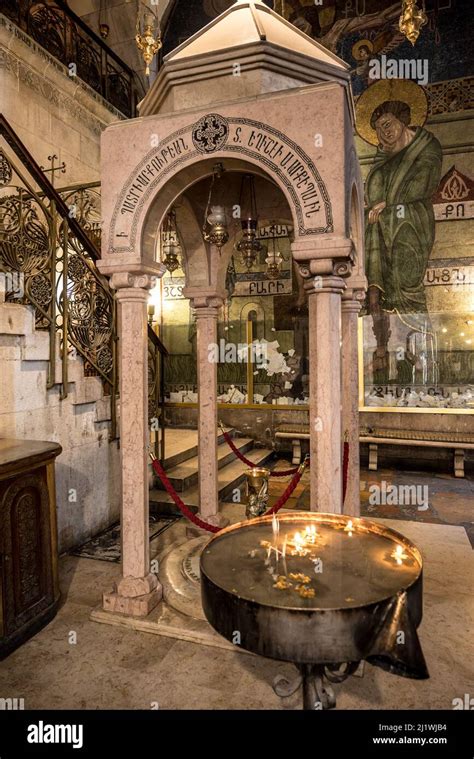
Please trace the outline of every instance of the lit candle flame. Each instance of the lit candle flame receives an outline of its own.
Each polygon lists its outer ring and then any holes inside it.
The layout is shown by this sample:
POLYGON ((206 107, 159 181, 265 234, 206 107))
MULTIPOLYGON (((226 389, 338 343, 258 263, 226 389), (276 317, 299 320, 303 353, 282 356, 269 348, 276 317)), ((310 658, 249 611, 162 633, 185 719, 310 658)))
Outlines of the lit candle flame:
POLYGON ((316 532, 317 534, 316 526, 313 524, 306 526, 306 528, 304 538, 307 542, 314 544, 316 541, 316 532))
POLYGON ((309 553, 309 549, 304 546, 306 542, 303 536, 299 532, 295 532, 292 543, 294 549, 290 552, 294 556, 305 556, 309 553))

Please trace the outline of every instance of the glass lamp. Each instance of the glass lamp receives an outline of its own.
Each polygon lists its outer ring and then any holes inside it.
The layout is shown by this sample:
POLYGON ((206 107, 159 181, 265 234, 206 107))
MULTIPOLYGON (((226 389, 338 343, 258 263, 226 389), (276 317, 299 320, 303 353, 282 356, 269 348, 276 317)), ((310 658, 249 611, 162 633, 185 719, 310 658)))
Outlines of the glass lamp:
POLYGON ((257 236, 258 215, 256 197, 254 177, 252 174, 244 174, 242 178, 240 191, 239 206, 243 217, 245 208, 246 213, 244 218, 241 223, 243 233, 242 238, 236 246, 237 251, 241 254, 241 262, 250 270, 257 260, 257 256, 263 249, 262 245, 257 236))
POLYGON ((171 274, 182 265, 180 259, 182 251, 177 228, 176 217, 176 213, 173 208, 168 214, 163 228, 162 237, 162 262, 171 274))
POLYGON ((202 235, 205 242, 209 242, 217 247, 220 255, 222 246, 228 241, 229 236, 225 211, 224 207, 220 205, 211 205, 214 186, 216 181, 220 180, 223 170, 222 164, 216 164, 213 168, 213 173, 210 186, 208 199, 204 216, 204 221, 202 231, 202 235))
POLYGON ((277 279, 280 275, 283 258, 278 250, 273 250, 267 257, 265 260, 267 267, 266 274, 269 279, 277 279))
POLYGON ((237 251, 240 253, 242 262, 248 269, 252 268, 256 261, 258 253, 263 249, 259 239, 257 237, 257 219, 249 218, 241 222, 243 234, 242 238, 236 246, 237 251))
POLYGON ((272 248, 265 260, 267 267, 266 274, 269 279, 276 279, 280 276, 282 264, 284 259, 280 252, 276 247, 275 238, 275 227, 273 224, 272 229, 272 248))

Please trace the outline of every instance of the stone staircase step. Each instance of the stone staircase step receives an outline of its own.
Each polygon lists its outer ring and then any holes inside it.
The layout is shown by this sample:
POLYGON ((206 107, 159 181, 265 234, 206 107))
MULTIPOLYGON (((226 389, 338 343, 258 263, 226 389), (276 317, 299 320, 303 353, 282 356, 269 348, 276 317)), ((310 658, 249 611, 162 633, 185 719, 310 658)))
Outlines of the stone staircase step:
MULTIPOLYGON (((173 468, 193 457, 197 456, 198 450, 197 440, 198 440, 197 430, 188 428, 170 427, 172 428, 165 428, 165 452, 164 469, 168 472, 173 468), (173 440, 178 432, 180 438, 179 442, 173 440), (184 447, 181 442, 184 437, 185 440, 184 447)), ((233 438, 235 434, 235 429, 230 427, 225 427, 226 432, 233 438)), ((219 445, 224 442, 223 434, 219 431, 217 439, 219 445)))
POLYGON ((50 335, 48 331, 35 330, 33 334, 27 334, 24 338, 21 350, 21 359, 24 361, 39 361, 48 362, 50 354, 50 335))
POLYGON ((7 302, 1 303, 0 314, 0 335, 11 336, 19 336, 32 335, 35 330, 34 313, 32 308, 16 303, 7 302))
MULTIPOLYGON (((218 473, 218 489, 220 501, 233 500, 233 491, 237 488, 241 488, 241 501, 244 501, 245 471, 246 467, 240 460, 235 459, 220 469, 218 473)), ((150 492, 150 513, 157 515, 180 515, 179 511, 171 497, 167 492, 154 487, 150 492)), ((193 512, 197 512, 199 504, 199 494, 198 483, 179 494, 181 499, 193 512)), ((264 448, 254 448, 245 455, 256 466, 264 465, 274 454, 273 450, 264 448)))
POLYGON ((75 382, 74 393, 72 402, 74 406, 86 404, 95 403, 104 397, 103 386, 100 378, 96 376, 82 376, 79 382, 75 382))
MULTIPOLYGON (((19 412, 29 407, 33 394, 35 398, 35 407, 43 409, 43 399, 35 395, 42 383, 44 387, 44 409, 48 408, 48 404, 57 397, 59 387, 63 382, 63 366, 60 353, 60 339, 55 334, 54 345, 50 347, 50 335, 48 331, 36 329, 35 322, 34 309, 28 305, 6 302, 2 299, 1 282, 0 276, 0 348, 2 361, 15 362, 14 369, 20 380, 16 385, 12 383, 0 383, 0 404, 4 407, 14 408, 19 412), (47 388, 48 372, 51 350, 54 357, 52 387, 47 388)), ((94 422, 103 427, 111 422, 111 400, 109 396, 105 396, 103 383, 99 377, 84 375, 84 361, 76 352, 72 351, 68 354, 67 365, 67 401, 75 412, 80 414, 89 410, 84 408, 96 405, 94 422)), ((117 408, 117 419, 119 415, 119 402, 117 408)))
MULTIPOLYGON (((168 477, 175 490, 180 493, 197 484, 198 480, 199 460, 198 455, 194 455, 172 468, 166 469, 168 477)), ((217 452, 218 460, 218 469, 221 469, 235 459, 235 455, 225 441, 218 444, 217 452)), ((253 448, 254 442, 252 438, 236 438, 234 441, 240 451, 244 454, 253 448)), ((160 489, 165 489, 159 480, 159 478, 155 478, 155 485, 160 489)))

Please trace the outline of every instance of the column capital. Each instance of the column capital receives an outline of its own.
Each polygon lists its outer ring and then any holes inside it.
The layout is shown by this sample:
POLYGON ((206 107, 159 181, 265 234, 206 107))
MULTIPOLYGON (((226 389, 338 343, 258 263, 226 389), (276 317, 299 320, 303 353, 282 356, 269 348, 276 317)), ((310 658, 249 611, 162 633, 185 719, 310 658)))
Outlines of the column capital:
POLYGON ((129 290, 146 291, 146 297, 148 297, 147 291, 153 288, 156 284, 157 275, 141 272, 137 272, 123 271, 121 272, 113 272, 110 279, 110 285, 113 289, 118 291, 126 289, 129 290))
POLYGON ((355 289, 348 287, 342 296, 342 312, 353 312, 358 314, 362 307, 363 302, 365 298, 365 290, 361 289, 355 289))
POLYGON ((301 275, 305 279, 312 277, 327 277, 334 276, 342 278, 346 280, 351 276, 353 268, 353 260, 350 258, 343 259, 321 258, 316 258, 303 261, 297 261, 297 265, 301 275))
POLYGON ((127 283, 127 277, 140 278, 148 275, 152 281, 151 288, 156 284, 156 280, 162 277, 167 271, 165 265, 158 261, 151 261, 147 262, 139 260, 125 260, 120 256, 115 257, 110 255, 97 261, 97 267, 101 273, 109 277, 117 283, 117 287, 112 285, 115 289, 132 286, 144 287, 144 285, 131 285, 127 283), (122 282, 126 284, 119 284, 122 282))
POLYGON ((308 260, 322 258, 340 259, 349 258, 352 254, 354 246, 352 239, 341 235, 327 234, 308 236, 296 239, 291 245, 291 249, 294 256, 295 260, 308 260))
POLYGON ((205 306, 201 307, 200 306, 196 307, 193 307, 193 314, 196 320, 210 318, 217 320, 219 314, 220 306, 205 306))
POLYGON ((215 311, 215 316, 217 316, 218 311, 222 306, 226 297, 226 291, 219 291, 213 288, 205 288, 185 287, 183 290, 183 295, 190 299, 190 304, 197 318, 207 316, 213 316, 215 311))
POLYGON ((341 296, 347 286, 343 278, 335 275, 330 275, 324 276, 318 275, 313 277, 308 278, 304 285, 304 288, 308 295, 327 293, 333 293, 341 296))
POLYGON ((334 274, 345 277, 350 276, 355 258, 355 253, 353 241, 347 237, 328 234, 296 239, 291 245, 292 255, 303 276, 308 272, 305 276, 316 275, 327 275, 334 274))

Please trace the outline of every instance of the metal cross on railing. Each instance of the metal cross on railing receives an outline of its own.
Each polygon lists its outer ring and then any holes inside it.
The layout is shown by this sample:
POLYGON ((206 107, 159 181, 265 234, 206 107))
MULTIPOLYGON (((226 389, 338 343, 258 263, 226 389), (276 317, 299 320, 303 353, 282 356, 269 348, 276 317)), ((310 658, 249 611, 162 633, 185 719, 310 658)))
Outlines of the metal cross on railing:
POLYGON ((65 173, 66 169, 66 165, 64 161, 59 165, 55 165, 55 160, 58 160, 58 156, 55 154, 48 156, 48 160, 51 164, 51 168, 46 168, 41 165, 40 169, 45 173, 51 172, 52 177, 51 180, 52 185, 54 186, 55 173, 65 173))

